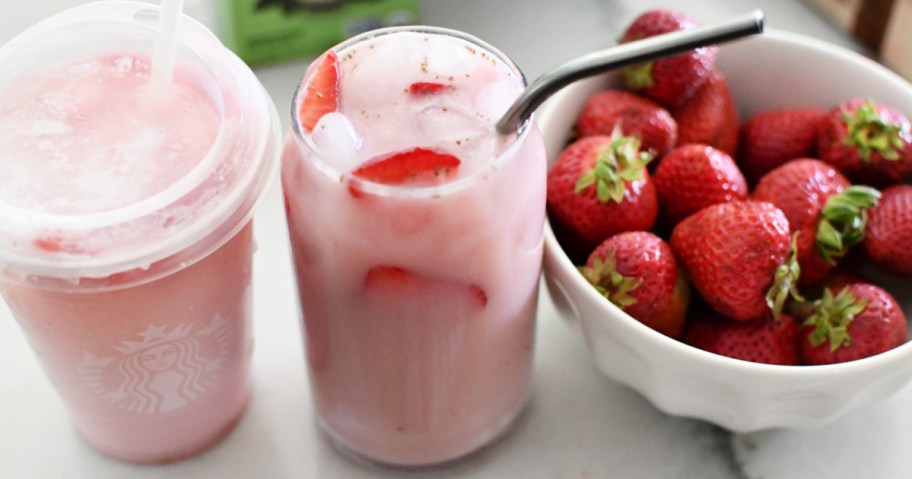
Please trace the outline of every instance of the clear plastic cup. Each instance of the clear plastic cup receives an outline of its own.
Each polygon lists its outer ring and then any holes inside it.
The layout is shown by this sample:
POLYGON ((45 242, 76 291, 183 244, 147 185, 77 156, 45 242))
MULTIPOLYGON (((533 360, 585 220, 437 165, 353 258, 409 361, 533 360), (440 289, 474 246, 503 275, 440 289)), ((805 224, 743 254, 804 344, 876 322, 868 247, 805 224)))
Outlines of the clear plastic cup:
POLYGON ((163 462, 183 458, 208 447, 229 432, 242 415, 250 394, 252 224, 253 209, 276 171, 281 138, 275 107, 254 74, 203 26, 186 16, 176 36, 176 58, 172 81, 160 86, 148 80, 153 46, 168 35, 157 26, 158 6, 134 2, 100 2, 72 9, 42 21, 0 48, 0 230, 0 290, 79 431, 90 444, 105 454, 131 462, 163 462))
MULTIPOLYGON (((488 110, 488 83, 517 94, 526 84, 518 68, 493 47, 464 33, 429 27, 381 29, 354 38, 332 49, 340 61, 340 105, 363 140, 354 142, 359 151, 374 148, 378 159, 401 148, 433 148, 462 158, 460 169, 476 161, 470 169, 441 184, 416 186, 375 183, 352 174, 361 162, 343 158, 345 147, 323 147, 323 135, 346 122, 326 115, 309 133, 298 118, 317 66, 310 67, 294 100, 292 130, 287 136, 282 161, 282 179, 300 297, 309 376, 320 424, 329 437, 345 449, 371 461, 398 466, 423 466, 453 461, 481 448, 506 432, 521 412, 528 396, 545 213, 545 150, 538 129, 531 120, 515 136, 501 137, 492 130, 497 117, 488 110), (480 104, 435 105, 436 94, 464 94, 480 104), (419 119, 391 113, 388 107, 419 101, 419 119), (455 57, 465 61, 466 72, 445 60, 455 57), (363 76, 363 91, 353 91, 356 74, 363 76), (472 112, 487 126, 475 131, 472 112), (468 133, 459 133, 439 123, 460 126, 468 133), (402 42, 395 47, 383 47, 379 41, 402 42), (443 87, 420 85, 421 81, 444 83, 443 87), (486 157, 473 149, 489 147, 486 157), (373 105, 351 109, 360 101, 373 105)), ((513 98, 497 98, 503 111, 513 98)))

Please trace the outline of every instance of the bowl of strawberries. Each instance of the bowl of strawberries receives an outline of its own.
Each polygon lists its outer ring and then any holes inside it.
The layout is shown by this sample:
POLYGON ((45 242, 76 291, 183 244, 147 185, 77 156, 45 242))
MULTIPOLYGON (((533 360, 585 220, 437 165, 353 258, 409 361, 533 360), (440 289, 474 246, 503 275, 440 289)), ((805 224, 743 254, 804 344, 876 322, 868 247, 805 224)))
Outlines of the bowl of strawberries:
MULTIPOLYGON (((581 332, 596 364, 608 377, 632 387, 665 413, 705 420, 737 432, 820 425, 896 392, 912 378, 912 345, 908 341, 907 317, 912 317, 912 139, 912 85, 878 63, 836 46, 797 34, 771 31, 747 39, 694 51, 572 84, 548 100, 536 115, 550 155, 544 271, 547 288, 562 316, 581 332)), ((659 10, 645 13, 631 23, 621 42, 693 26, 693 20, 678 12, 659 10)))

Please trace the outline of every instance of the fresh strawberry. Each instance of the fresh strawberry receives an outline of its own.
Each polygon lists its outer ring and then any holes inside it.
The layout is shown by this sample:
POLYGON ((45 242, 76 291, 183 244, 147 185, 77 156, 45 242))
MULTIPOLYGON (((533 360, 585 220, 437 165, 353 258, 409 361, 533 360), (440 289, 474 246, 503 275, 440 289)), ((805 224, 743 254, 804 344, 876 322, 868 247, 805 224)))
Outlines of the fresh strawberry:
POLYGON ((744 200, 749 195, 745 179, 730 156, 723 151, 701 144, 687 144, 674 149, 662 159, 653 177, 659 199, 660 217, 663 224, 671 228, 685 218, 710 205, 725 202, 744 200))
POLYGON ((901 308, 893 297, 881 288, 870 284, 856 283, 848 286, 834 296, 831 290, 826 290, 823 297, 814 303, 816 311, 803 322, 803 337, 799 344, 803 362, 810 365, 819 365, 846 362, 879 354, 903 344, 907 338, 906 320, 901 308))
POLYGON ((460 299, 459 304, 453 304, 447 305, 453 308, 453 313, 466 313, 477 312, 485 308, 488 303, 488 297, 484 290, 476 284, 464 283, 450 279, 430 276, 399 267, 386 265, 380 265, 369 270, 365 276, 364 283, 366 294, 379 296, 393 303, 394 308, 397 302, 401 306, 404 298, 412 304, 423 303, 426 308, 428 303, 441 300, 441 298, 460 299))
POLYGON ((795 289, 799 272, 791 245, 788 222, 783 212, 770 203, 745 201, 716 204, 703 209, 680 222, 672 232, 671 245, 680 262, 684 267, 694 287, 700 292, 707 303, 724 316, 737 320, 751 320, 764 317, 772 311, 775 317, 779 314, 790 292, 795 299, 801 298, 795 289))
POLYGON ((769 110, 758 113, 746 120, 742 128, 738 163, 750 184, 754 184, 765 174, 790 160, 798 158, 816 157, 817 135, 818 126, 824 116, 824 112, 816 108, 798 108, 769 110))
POLYGON ((586 266, 580 268, 580 272, 602 295, 633 317, 653 329, 673 338, 679 338, 683 330, 689 297, 689 288, 677 264, 670 246, 652 233, 638 231, 621 233, 607 239, 596 248, 589 257, 586 266))
POLYGON ((795 319, 787 314, 781 314, 775 319, 770 315, 751 321, 734 321, 723 317, 712 311, 706 311, 690 319, 684 341, 691 346, 710 352, 736 359, 760 363, 779 365, 800 365, 798 346, 800 329, 795 319))
POLYGON ((867 216, 866 210, 875 205, 880 194, 877 190, 862 186, 851 186, 848 180, 832 166, 814 159, 797 159, 789 162, 771 171, 761 178, 752 196, 752 200, 770 202, 783 211, 789 222, 790 232, 797 235, 797 255, 801 272, 799 284, 805 286, 814 284, 823 279, 852 246, 861 242, 863 238, 867 216))
POLYGON ((739 110, 734 100, 730 95, 729 100, 729 104, 724 113, 725 123, 720 131, 718 136, 714 142, 717 148, 728 153, 735 159, 741 141, 740 134, 740 126, 741 122, 739 110))
POLYGON ((424 148, 417 147, 412 149, 376 158, 364 164, 353 172, 354 177, 378 183, 390 185, 397 185, 428 186, 441 183, 447 178, 455 174, 461 162, 458 158, 452 155, 424 148))
POLYGON ((883 191, 879 204, 869 211, 869 217, 864 240, 864 248, 868 258, 883 269, 897 273, 912 276, 912 185, 903 184, 890 187, 883 191))
POLYGON ((416 82, 409 85, 408 92, 411 96, 420 97, 434 95, 450 88, 448 85, 432 82, 416 82))
POLYGON ((591 136, 576 141, 564 150, 548 174, 547 187, 547 203, 552 225, 564 249, 574 261, 582 262, 597 245, 610 236, 624 231, 647 230, 652 227, 657 215, 657 203, 654 185, 645 166, 651 159, 651 155, 640 150, 640 143, 637 137, 613 136, 591 136))
POLYGON ((315 69, 307 82, 299 108, 298 117, 301 127, 310 132, 324 115, 338 110, 339 100, 339 78, 338 59, 336 53, 330 50, 319 59, 320 63, 315 69))
POLYGON ((830 274, 820 283, 823 287, 815 297, 819 297, 822 296, 824 288, 828 288, 833 292, 838 294, 843 289, 851 284, 868 282, 865 278, 853 272, 841 271, 837 270, 836 272, 830 274))
POLYGON ((607 90, 596 93, 588 99, 576 124, 579 136, 611 135, 616 127, 620 128, 621 133, 626 136, 639 136, 643 148, 653 151, 655 157, 661 157, 673 147, 677 140, 678 125, 667 110, 654 102, 629 92, 614 90, 607 90))
POLYGON ((879 187, 886 186, 900 182, 908 176, 912 167, 912 127, 907 117, 897 110, 869 99, 852 99, 841 104, 829 112, 821 123, 818 133, 818 151, 820 159, 836 167, 854 182, 879 187))
MULTIPOLYGON (((718 49, 714 46, 707 46, 674 56, 660 59, 641 65, 627 68, 621 71, 621 78, 629 88, 670 107, 680 106, 692 97, 704 83, 713 69, 718 49)), ((668 10, 653 10, 640 15, 628 28, 620 39, 620 44, 671 32, 695 27, 697 22, 682 13, 668 10)))
POLYGON ((739 139, 739 114, 731 94, 726 78, 721 72, 714 70, 710 74, 706 81, 693 97, 682 105, 671 110, 671 114, 678 125, 678 146, 690 143, 699 143, 714 147, 732 155, 736 155, 739 139))

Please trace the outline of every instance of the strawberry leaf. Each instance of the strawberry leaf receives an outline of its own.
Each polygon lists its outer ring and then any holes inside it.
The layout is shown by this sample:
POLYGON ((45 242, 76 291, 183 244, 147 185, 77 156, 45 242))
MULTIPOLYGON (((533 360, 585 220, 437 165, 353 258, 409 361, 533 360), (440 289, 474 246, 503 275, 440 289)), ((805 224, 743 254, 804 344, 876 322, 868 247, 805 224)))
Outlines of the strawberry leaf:
POLYGON ((642 284, 642 278, 636 277, 626 277, 617 271, 616 250, 611 249, 604 258, 597 256, 593 258, 591 266, 578 267, 578 269, 585 279, 603 296, 623 310, 634 305, 638 301, 630 294, 642 284))
POLYGON ((621 75, 624 82, 629 88, 636 91, 654 86, 653 71, 654 62, 647 63, 626 68, 622 70, 621 75))
POLYGON ((596 183, 596 176, 595 171, 589 171, 580 177, 575 187, 575 194, 581 194, 583 190, 596 183))
POLYGON ((833 196, 828 199, 822 211, 815 237, 817 249, 822 258, 829 264, 834 265, 838 259, 843 257, 851 246, 861 243, 864 237, 864 232, 867 221, 867 209, 874 207, 881 196, 880 192, 873 188, 855 185, 848 188, 841 193, 833 196))
POLYGON ((817 347, 828 341, 832 352, 851 343, 851 338, 848 332, 848 327, 858 314, 864 311, 868 303, 863 300, 857 300, 846 287, 835 298, 828 287, 824 292, 822 298, 814 302, 815 312, 805 320, 804 325, 815 327, 809 338, 812 346, 817 347))
POLYGON ((792 237, 791 246, 785 261, 775 269, 773 285, 768 291, 766 297, 767 304, 772 312, 774 318, 780 315, 787 299, 791 296, 794 301, 801 302, 806 301, 797 290, 798 280, 800 276, 800 267, 797 258, 797 241, 798 233, 796 232, 792 237))
POLYGON ((581 175, 575 186, 575 192, 580 195, 588 187, 595 185, 596 189, 596 196, 600 202, 606 203, 610 200, 619 203, 623 201, 627 183, 642 179, 644 169, 653 156, 651 152, 640 150, 640 138, 623 136, 617 124, 612 133, 612 141, 608 147, 597 155, 592 169, 581 175))
POLYGON ((873 102, 869 99, 854 111, 854 116, 844 111, 841 117, 847 128, 847 133, 842 141, 843 145, 856 148, 861 159, 866 162, 870 162, 872 151, 876 151, 882 158, 889 160, 898 160, 900 156, 899 152, 904 145, 900 135, 903 126, 890 123, 879 114, 873 102))

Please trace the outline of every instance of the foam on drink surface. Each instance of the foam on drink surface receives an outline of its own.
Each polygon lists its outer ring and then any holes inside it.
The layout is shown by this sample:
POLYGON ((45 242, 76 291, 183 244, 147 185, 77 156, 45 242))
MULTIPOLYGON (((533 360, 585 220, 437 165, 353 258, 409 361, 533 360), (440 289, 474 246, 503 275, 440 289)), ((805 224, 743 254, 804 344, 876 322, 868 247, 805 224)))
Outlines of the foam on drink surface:
POLYGON ((80 215, 109 211, 141 201, 164 190, 188 174, 205 156, 215 141, 222 115, 190 75, 177 72, 170 88, 160 89, 149 84, 150 67, 148 58, 127 54, 96 57, 74 62, 47 66, 29 73, 2 87, 0 94, 0 202, 25 210, 60 215, 80 215))
POLYGON ((462 161, 456 178, 463 177, 486 166, 514 140, 496 134, 495 124, 523 89, 523 81, 508 64, 477 46, 462 39, 438 34, 431 35, 418 32, 401 32, 394 35, 383 35, 360 42, 339 52, 339 111, 324 116, 311 133, 311 140, 321 158, 342 173, 349 173, 364 163, 383 156, 420 147, 454 155, 462 161), (409 87, 416 83, 432 83, 444 85, 445 89, 423 95, 410 94, 409 87))

